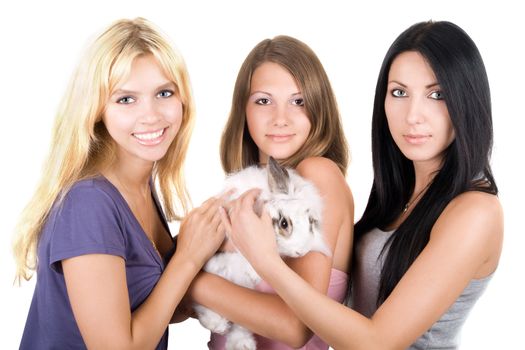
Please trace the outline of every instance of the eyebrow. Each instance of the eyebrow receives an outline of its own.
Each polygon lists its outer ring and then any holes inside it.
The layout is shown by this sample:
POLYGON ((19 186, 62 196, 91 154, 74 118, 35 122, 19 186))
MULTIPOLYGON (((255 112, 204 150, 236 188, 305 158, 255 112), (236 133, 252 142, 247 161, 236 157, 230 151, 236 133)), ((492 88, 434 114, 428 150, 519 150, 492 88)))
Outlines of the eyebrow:
MULTIPOLYGON (((162 90, 168 88, 176 88, 176 84, 170 81, 171 82, 167 82, 157 87, 155 90, 156 91, 162 90)), ((122 89, 117 89, 112 93, 112 97, 113 95, 122 94, 135 94, 138 92, 137 91, 122 89)))
MULTIPOLYGON (((408 86, 400 82, 395 80, 390 80, 392 81, 388 81, 388 84, 395 83, 402 86, 402 87, 406 88, 408 86)), ((426 89, 434 87, 440 85, 438 82, 434 82, 425 86, 426 89)))
MULTIPOLYGON (((265 95, 274 96, 270 93, 262 90, 258 90, 254 91, 249 95, 250 97, 258 93, 267 94, 265 95)), ((292 94, 291 95, 291 96, 295 96, 303 94, 301 92, 297 92, 292 94)))

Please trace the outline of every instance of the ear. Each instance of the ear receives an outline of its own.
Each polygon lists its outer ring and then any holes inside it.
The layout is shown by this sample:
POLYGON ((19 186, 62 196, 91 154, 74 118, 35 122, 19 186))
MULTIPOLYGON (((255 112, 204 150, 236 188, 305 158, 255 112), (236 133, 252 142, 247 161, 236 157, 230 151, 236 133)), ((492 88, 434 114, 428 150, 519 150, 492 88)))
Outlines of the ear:
POLYGON ((272 193, 279 193, 288 194, 288 185, 290 180, 288 172, 285 168, 278 164, 278 163, 274 158, 270 156, 267 166, 268 180, 269 188, 272 193))

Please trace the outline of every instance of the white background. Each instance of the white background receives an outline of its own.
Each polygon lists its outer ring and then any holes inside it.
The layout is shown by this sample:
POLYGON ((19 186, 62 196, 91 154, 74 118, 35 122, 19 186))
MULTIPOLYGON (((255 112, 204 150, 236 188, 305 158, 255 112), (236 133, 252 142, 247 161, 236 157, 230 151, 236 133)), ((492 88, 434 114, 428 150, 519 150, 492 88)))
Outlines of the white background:
MULTIPOLYGON (((116 2, 93 0, 63 3, 48 1, 4 2, 0 5, 0 83, 1 121, 0 154, 1 158, 0 185, 0 349, 17 349, 33 292, 35 279, 18 287, 13 286, 14 265, 10 249, 13 231, 18 216, 34 191, 49 144, 53 117, 70 76, 85 46, 99 32, 116 19, 142 16, 152 21, 168 34, 185 58, 191 76, 197 108, 197 121, 186 166, 189 190, 196 205, 220 189, 222 178, 218 150, 221 131, 229 110, 234 81, 240 65, 253 46, 263 39, 282 34, 294 36, 305 42, 317 53, 330 78, 339 104, 345 130, 351 148, 352 160, 347 179, 355 195, 356 218, 360 217, 366 203, 371 183, 370 123, 376 78, 386 50, 399 33, 413 23, 431 19, 452 21, 464 28, 477 44, 485 62, 491 85, 495 138, 492 163, 505 213, 505 243, 499 268, 487 290, 473 311, 463 330, 462 349, 514 349, 522 345, 524 301, 523 226, 518 223, 524 192, 518 169, 524 148, 523 135, 524 122, 523 101, 525 78, 523 67, 525 60, 523 19, 514 2, 498 1, 486 5, 481 1, 408 1, 370 2, 302 1, 166 1, 116 2)), ((170 349, 204 349, 208 334, 194 319, 184 323, 170 326, 170 349)))

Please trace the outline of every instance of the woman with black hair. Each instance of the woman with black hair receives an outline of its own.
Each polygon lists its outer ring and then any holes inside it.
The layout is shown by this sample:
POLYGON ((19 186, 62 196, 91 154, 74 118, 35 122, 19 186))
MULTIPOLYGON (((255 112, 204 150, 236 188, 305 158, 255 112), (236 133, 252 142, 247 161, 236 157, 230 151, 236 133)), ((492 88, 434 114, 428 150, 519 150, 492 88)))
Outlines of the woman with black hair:
POLYGON ((228 226, 235 244, 263 278, 270 284, 311 330, 336 349, 456 349, 458 333, 472 307, 484 290, 497 266, 500 255, 503 236, 503 215, 489 162, 492 145, 492 123, 489 85, 482 59, 473 41, 461 28, 449 22, 422 22, 409 28, 396 39, 386 54, 377 83, 372 125, 372 144, 374 180, 365 212, 355 227, 356 238, 353 265, 351 299, 353 310, 335 302, 313 289, 282 262, 277 253, 269 221, 265 214, 260 218, 251 210, 258 191, 249 191, 232 205, 229 218, 223 212, 223 222, 228 226))

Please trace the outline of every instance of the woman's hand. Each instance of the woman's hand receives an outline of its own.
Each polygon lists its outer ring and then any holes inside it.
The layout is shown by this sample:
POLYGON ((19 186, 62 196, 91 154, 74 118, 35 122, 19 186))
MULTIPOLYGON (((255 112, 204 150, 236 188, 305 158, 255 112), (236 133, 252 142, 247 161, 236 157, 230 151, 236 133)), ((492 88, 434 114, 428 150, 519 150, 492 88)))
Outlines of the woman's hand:
POLYGON ((177 248, 176 255, 182 255, 195 264, 199 270, 206 262, 217 250, 223 242, 225 235, 225 227, 221 220, 221 216, 219 210, 230 193, 229 192, 219 198, 213 197, 204 202, 200 207, 196 208, 189 213, 182 222, 177 239, 177 248))
POLYGON ((219 248, 219 251, 222 252, 236 252, 237 250, 231 239, 228 236, 228 231, 226 231, 226 236, 223 242, 219 248))
POLYGON ((228 212, 223 208, 220 209, 223 226, 230 235, 230 238, 235 246, 243 255, 256 269, 264 267, 266 261, 272 257, 279 258, 271 218, 264 210, 259 217, 254 211, 254 204, 261 190, 257 189, 252 189, 244 193, 236 200, 229 204, 228 212))

